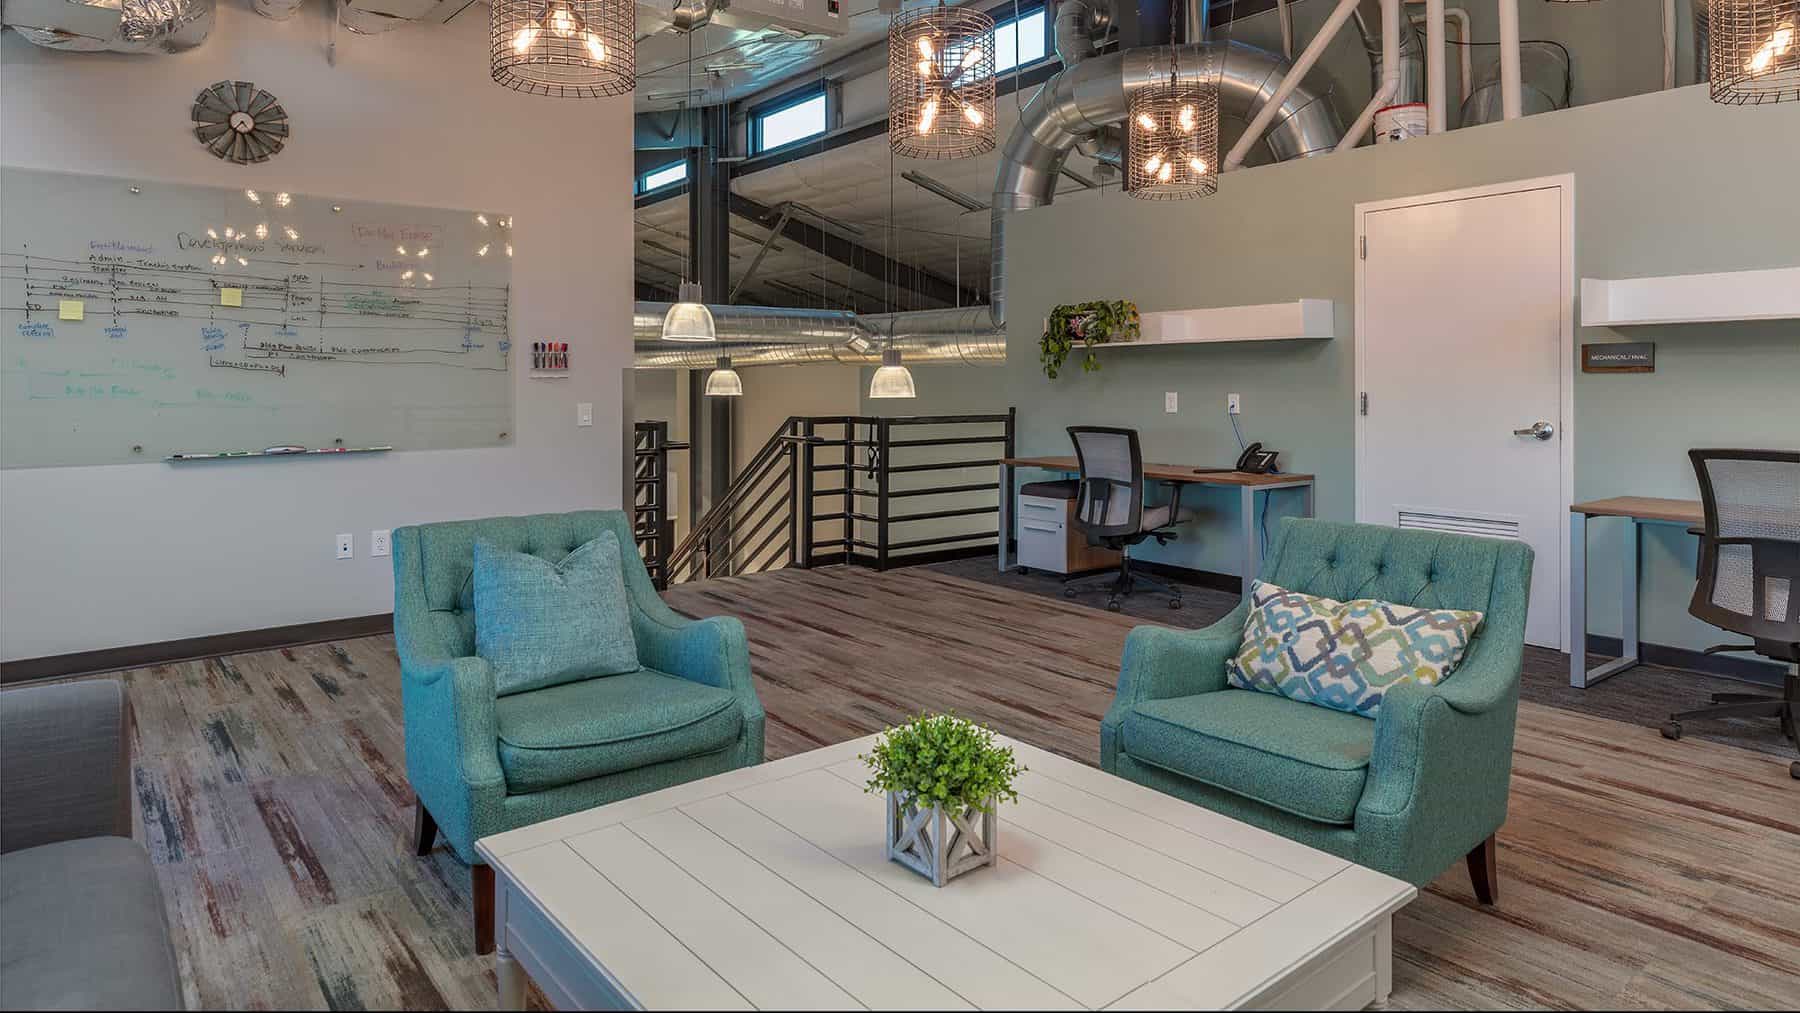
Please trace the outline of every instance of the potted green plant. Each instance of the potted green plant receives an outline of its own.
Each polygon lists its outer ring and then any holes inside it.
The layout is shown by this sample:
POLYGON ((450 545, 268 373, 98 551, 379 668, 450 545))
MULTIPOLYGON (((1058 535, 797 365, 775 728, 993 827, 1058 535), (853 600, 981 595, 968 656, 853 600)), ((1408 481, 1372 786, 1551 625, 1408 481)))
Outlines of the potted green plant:
POLYGON ((997 862, 997 805, 1017 798, 1014 782, 1023 769, 1009 747, 998 744, 991 729, 951 715, 921 716, 882 734, 869 754, 860 757, 873 772, 865 790, 886 795, 886 856, 927 878, 940 887, 959 874, 997 862))
POLYGON ((1137 341, 1141 334, 1141 317, 1134 302, 1122 301, 1095 301, 1055 306, 1047 318, 1040 342, 1040 363, 1046 376, 1055 380, 1077 340, 1087 351, 1081 367, 1085 373, 1100 369, 1100 362, 1091 349, 1100 344, 1137 341))

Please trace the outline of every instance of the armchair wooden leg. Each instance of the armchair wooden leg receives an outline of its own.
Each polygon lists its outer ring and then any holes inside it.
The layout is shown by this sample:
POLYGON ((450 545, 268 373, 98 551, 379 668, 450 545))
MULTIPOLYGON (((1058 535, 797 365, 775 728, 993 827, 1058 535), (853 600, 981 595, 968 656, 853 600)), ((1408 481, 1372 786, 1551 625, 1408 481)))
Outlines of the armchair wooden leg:
POLYGON ((436 822, 420 800, 415 796, 414 854, 423 857, 432 850, 438 830, 436 822))
POLYGON ((1487 839, 1470 851, 1466 856, 1467 866, 1476 898, 1482 905, 1494 905, 1497 897, 1497 837, 1491 834, 1487 839))
POLYGON ((495 947, 495 879, 492 867, 485 864, 471 866, 473 888, 475 945, 477 954, 484 955, 494 952, 495 947))

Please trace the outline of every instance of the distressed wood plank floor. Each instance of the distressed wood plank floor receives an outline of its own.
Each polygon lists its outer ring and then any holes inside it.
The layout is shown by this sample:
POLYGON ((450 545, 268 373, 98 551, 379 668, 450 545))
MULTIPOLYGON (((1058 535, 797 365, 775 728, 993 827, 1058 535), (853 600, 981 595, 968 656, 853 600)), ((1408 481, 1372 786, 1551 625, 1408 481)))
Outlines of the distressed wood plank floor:
MULTIPOLYGON (((159 867, 191 1008, 492 1008, 492 971, 470 948, 468 871, 440 848, 425 860, 411 857, 398 670, 390 637, 379 637, 122 673, 134 705, 135 780, 142 838, 159 867)), ((1653 730, 1528 703, 1521 708, 1510 817, 1501 839, 1501 905, 1479 908, 1460 867, 1447 872, 1396 919, 1396 1008, 1800 1007, 1800 787, 1772 757, 1703 741, 1663 742, 1653 730)), ((680 586, 668 597, 687 614, 735 614, 746 622, 773 758, 878 730, 916 711, 952 709, 1081 762, 1097 762, 1097 723, 1111 695, 1124 634, 1137 620, 917 568, 883 574, 834 567, 680 586)))

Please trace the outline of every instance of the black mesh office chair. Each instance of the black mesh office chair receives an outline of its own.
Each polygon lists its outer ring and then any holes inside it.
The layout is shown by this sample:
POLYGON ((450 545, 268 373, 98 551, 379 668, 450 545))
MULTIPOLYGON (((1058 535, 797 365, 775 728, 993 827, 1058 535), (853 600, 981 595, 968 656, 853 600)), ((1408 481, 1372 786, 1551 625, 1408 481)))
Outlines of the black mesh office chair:
MULTIPOLYGON (((1752 645, 1720 645, 1705 652, 1748 651, 1791 665, 1780 697, 1738 693, 1713 694, 1714 707, 1673 714, 1661 731, 1666 738, 1680 739, 1683 721, 1703 718, 1778 717, 1784 734, 1800 749, 1800 451, 1698 449, 1689 451, 1702 493, 1704 518, 1696 589, 1688 610, 1692 615, 1718 627, 1753 638, 1752 645)), ((1800 780, 1800 760, 1789 765, 1792 776, 1800 780)))
MULTIPOLYGON (((1123 597, 1132 593, 1141 584, 1169 596, 1169 607, 1177 609, 1183 606, 1181 589, 1133 572, 1128 547, 1152 538, 1162 545, 1177 538, 1172 526, 1181 519, 1179 483, 1168 483, 1172 490, 1169 504, 1146 507, 1143 503, 1145 479, 1141 450, 1136 430, 1105 427, 1068 427, 1081 471, 1074 515, 1074 526, 1094 544, 1118 550, 1121 563, 1109 586, 1108 609, 1119 611, 1123 597)), ((1064 588, 1065 596, 1074 598, 1082 588, 1074 582, 1064 588)))

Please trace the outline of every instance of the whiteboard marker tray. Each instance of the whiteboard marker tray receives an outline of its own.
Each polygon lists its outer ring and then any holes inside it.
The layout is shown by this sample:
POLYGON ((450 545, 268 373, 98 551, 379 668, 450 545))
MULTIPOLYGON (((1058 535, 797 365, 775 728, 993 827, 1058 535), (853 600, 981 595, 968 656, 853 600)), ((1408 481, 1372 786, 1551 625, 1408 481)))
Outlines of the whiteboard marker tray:
POLYGON ((245 451, 189 452, 176 453, 164 458, 167 463, 182 463, 202 461, 238 460, 258 458, 305 458, 328 457, 358 454, 383 453, 393 450, 392 446, 377 446, 350 448, 325 448, 296 451, 245 451))

